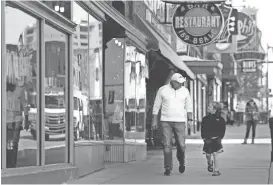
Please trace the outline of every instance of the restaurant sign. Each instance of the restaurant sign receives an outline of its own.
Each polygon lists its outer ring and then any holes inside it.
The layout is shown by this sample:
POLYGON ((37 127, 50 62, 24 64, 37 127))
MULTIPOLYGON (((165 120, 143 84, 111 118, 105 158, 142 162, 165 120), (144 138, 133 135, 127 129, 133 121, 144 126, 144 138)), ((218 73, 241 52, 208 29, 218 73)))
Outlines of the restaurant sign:
POLYGON ((260 30, 259 30, 253 17, 256 17, 256 9, 252 10, 248 8, 249 9, 241 10, 244 12, 238 12, 238 25, 237 46, 237 52, 233 54, 236 61, 254 60, 261 61, 259 60, 264 60, 265 56, 265 52, 261 44, 261 38, 262 34, 260 30))
POLYGON ((253 60, 245 60, 247 61, 242 61, 242 72, 248 73, 251 72, 256 72, 257 66, 257 61, 253 60))
POLYGON ((238 50, 243 49, 248 45, 255 40, 256 35, 257 27, 254 20, 248 15, 242 12, 238 12, 238 34, 237 38, 238 44, 238 50))
POLYGON ((200 46, 207 45, 211 43, 217 39, 221 33, 224 27, 224 18, 221 11, 218 6, 212 3, 188 3, 186 4, 182 4, 178 6, 173 16, 173 28, 177 35, 181 40, 189 45, 196 46, 200 46))

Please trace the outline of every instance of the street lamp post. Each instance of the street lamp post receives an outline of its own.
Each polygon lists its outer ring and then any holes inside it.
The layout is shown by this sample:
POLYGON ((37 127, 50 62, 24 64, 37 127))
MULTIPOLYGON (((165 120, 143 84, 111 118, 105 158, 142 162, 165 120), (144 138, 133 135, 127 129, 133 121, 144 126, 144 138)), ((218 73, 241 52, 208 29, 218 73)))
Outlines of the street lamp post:
MULTIPOLYGON (((267 48, 266 57, 267 57, 266 64, 267 68, 266 66, 267 70, 266 75, 266 97, 267 113, 267 120, 269 123, 269 117, 270 119, 269 110, 269 62, 268 55, 269 49, 273 49, 273 47, 272 47, 268 45, 267 44, 267 48)), ((271 133, 271 163, 273 160, 273 141, 272 143, 273 137, 271 133)), ((273 129, 272 126, 271 124, 270 126, 270 122, 269 125, 270 129, 273 129)), ((272 131, 271 132, 272 134, 272 131)))
POLYGON ((266 75, 266 97, 267 113, 267 120, 269 120, 269 62, 268 55, 269 49, 273 49, 273 47, 268 45, 267 44, 267 48, 266 57, 267 57, 266 64, 266 70, 267 68, 266 75))

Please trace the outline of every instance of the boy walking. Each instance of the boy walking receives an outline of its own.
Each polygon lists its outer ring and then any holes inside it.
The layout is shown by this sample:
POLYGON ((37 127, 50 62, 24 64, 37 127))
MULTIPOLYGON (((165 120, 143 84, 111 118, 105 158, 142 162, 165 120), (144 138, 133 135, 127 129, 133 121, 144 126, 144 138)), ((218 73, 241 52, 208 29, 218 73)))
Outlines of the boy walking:
POLYGON ((216 102, 214 103, 209 105, 208 108, 209 115, 203 118, 201 125, 201 136, 204 141, 204 144, 203 151, 206 155, 208 166, 208 170, 209 172, 213 172, 212 176, 218 176, 222 174, 219 172, 218 159, 218 154, 222 152, 223 152, 222 140, 225 134, 226 127, 226 123, 224 119, 221 115, 221 104, 216 102), (212 158, 213 156, 213 160, 212 162, 212 158))

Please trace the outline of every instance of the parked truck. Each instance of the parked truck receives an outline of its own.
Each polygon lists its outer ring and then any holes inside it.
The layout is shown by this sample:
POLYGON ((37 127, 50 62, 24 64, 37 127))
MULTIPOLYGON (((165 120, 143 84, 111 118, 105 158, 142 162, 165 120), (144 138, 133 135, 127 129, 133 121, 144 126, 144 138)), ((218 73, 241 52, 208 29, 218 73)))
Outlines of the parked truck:
MULTIPOLYGON (((65 99, 64 92, 61 88, 51 88, 50 90, 46 90, 45 97, 45 109, 44 113, 45 119, 45 140, 48 141, 52 137, 64 137, 67 129, 66 115, 67 108, 65 103, 65 99)), ((84 97, 80 91, 75 91, 73 95, 74 104, 73 113, 74 138, 77 140, 81 137, 81 133, 82 133, 84 129, 83 116, 83 101, 84 97)), ((37 108, 30 108, 29 113, 30 131, 34 139, 36 139, 36 133, 37 123, 36 125, 37 119, 36 120, 37 112, 37 108)))

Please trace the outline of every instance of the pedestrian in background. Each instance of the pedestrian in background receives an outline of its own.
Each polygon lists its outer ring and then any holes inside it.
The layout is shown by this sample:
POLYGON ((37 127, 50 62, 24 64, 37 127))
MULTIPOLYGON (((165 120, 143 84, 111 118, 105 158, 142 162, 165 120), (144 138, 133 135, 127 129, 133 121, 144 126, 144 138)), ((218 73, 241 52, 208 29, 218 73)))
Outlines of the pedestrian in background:
POLYGON ((207 168, 209 172, 213 172, 212 176, 218 176, 222 174, 219 171, 218 157, 217 157, 219 153, 223 152, 222 139, 224 138, 226 127, 226 122, 222 116, 221 113, 222 106, 219 102, 216 102, 209 104, 208 109, 209 115, 204 117, 201 124, 201 136, 204 141, 203 151, 206 156, 207 161, 208 165, 208 168, 207 168))
POLYGON ((179 172, 184 174, 185 168, 185 134, 186 122, 188 123, 188 127, 190 127, 192 123, 192 113, 193 109, 192 106, 192 102, 189 91, 186 87, 183 86, 184 82, 186 82, 186 74, 185 72, 182 74, 176 73, 172 75, 170 83, 160 88, 157 93, 154 104, 153 109, 153 117, 152 126, 154 130, 157 128, 157 118, 160 108, 161 110, 161 117, 160 119, 162 128, 163 136, 163 142, 164 164, 165 170, 164 175, 168 176, 171 175, 172 170, 173 166, 172 155, 172 143, 173 133, 175 136, 177 148, 177 158, 179 162, 179 172))
POLYGON ((221 110, 221 115, 224 119, 227 124, 228 122, 228 118, 229 114, 228 107, 227 103, 220 103, 218 104, 222 107, 221 110))
POLYGON ((252 99, 247 102, 245 111, 246 119, 246 132, 244 142, 241 144, 247 144, 247 139, 248 139, 251 127, 252 127, 252 144, 254 144, 255 137, 256 133, 256 128, 259 118, 259 112, 258 107, 254 100, 252 99))
POLYGON ((273 104, 271 104, 269 112, 269 125, 271 137, 271 162, 273 159, 273 104))

